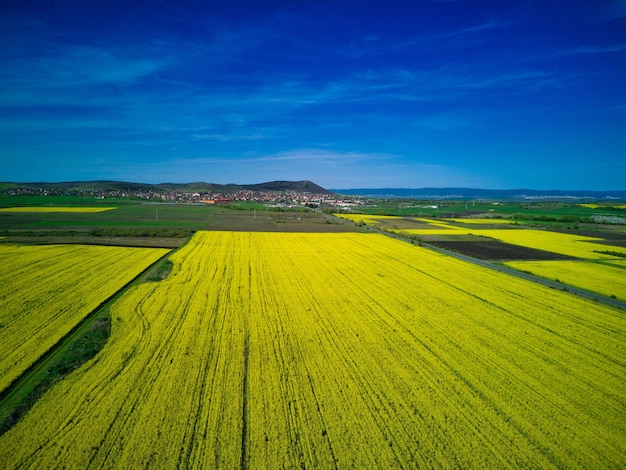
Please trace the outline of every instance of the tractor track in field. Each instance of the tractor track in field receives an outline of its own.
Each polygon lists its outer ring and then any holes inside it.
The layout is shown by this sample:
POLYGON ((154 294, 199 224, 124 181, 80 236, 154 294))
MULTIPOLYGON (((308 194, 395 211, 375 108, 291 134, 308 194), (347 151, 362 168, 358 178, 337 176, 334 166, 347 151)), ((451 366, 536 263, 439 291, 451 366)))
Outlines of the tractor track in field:
POLYGON ((249 330, 248 332, 247 321, 245 327, 246 329, 245 334, 243 355, 244 359, 243 366, 243 380, 242 387, 243 391, 242 404, 242 420, 241 455, 240 468, 243 470, 247 470, 249 467, 249 459, 247 445, 249 437, 249 431, 248 427, 249 415, 248 397, 249 393, 249 330))
MULTIPOLYGON (((46 373, 49 369, 62 363, 61 358, 64 351, 81 338, 87 334, 94 321, 99 317, 103 310, 107 308, 130 288, 138 283, 143 282, 150 271, 165 258, 171 255, 173 251, 169 251, 142 271, 118 290, 103 301, 79 322, 71 330, 49 349, 34 363, 0 392, 0 435, 4 434, 26 414, 38 398, 37 396, 32 403, 28 403, 30 396, 27 392, 28 389, 38 389, 38 396, 43 395, 46 390, 65 377, 64 375, 46 384, 46 373), (5 427, 4 422, 12 419, 17 411, 16 420, 5 427), (13 401, 17 397, 17 401, 13 401)), ((92 358, 88 357, 81 365, 92 358)))

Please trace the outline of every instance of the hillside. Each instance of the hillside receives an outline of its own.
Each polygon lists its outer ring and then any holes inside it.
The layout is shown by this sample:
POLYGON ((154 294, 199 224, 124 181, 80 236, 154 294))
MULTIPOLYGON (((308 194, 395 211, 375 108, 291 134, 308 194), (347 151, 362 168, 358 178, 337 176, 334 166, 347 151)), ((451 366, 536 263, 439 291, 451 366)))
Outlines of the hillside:
POLYGON ((228 194, 243 190, 263 192, 290 192, 320 194, 332 194, 332 192, 325 189, 310 181, 276 181, 257 184, 240 185, 236 184, 218 184, 202 182, 184 183, 169 183, 153 184, 100 180, 92 181, 54 182, 56 183, 44 182, 16 183, 10 182, 0 183, 0 191, 23 190, 46 190, 58 192, 110 191, 148 192, 165 193, 171 192, 190 193, 223 193, 228 194))
POLYGON ((378 188, 326 189, 308 180, 296 181, 276 181, 254 184, 221 184, 202 182, 153 184, 117 181, 97 180, 95 181, 46 182, 28 182, 24 183, 8 182, 0 182, 0 192, 9 193, 14 191, 64 193, 108 192, 149 193, 167 194, 172 192, 185 194, 198 193, 210 193, 233 194, 239 191, 246 191, 280 193, 337 194, 349 196, 380 198, 443 199, 540 200, 545 199, 557 200, 586 199, 597 200, 608 199, 626 201, 626 190, 591 191, 587 190, 549 190, 515 189, 506 190, 469 188, 378 188))

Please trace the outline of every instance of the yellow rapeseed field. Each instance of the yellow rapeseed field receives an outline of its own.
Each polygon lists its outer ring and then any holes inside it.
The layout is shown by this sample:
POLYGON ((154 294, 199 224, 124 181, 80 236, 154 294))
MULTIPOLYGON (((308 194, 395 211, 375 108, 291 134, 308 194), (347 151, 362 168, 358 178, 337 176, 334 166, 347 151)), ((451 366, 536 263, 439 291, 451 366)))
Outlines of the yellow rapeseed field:
POLYGON ((393 220, 398 217, 392 216, 383 216, 364 214, 346 214, 342 213, 340 214, 333 214, 336 216, 353 222, 359 224, 363 224, 371 226, 376 226, 378 220, 382 220, 387 219, 393 220))
POLYGON ((19 212, 42 213, 94 213, 107 211, 115 209, 117 207, 74 207, 52 206, 30 206, 26 207, 20 207, 0 208, 0 212, 19 212))
POLYGON ((32 246, 0 245, 0 262, 3 268, 0 275, 0 391, 5 388, 89 313, 152 263, 169 251, 162 249, 152 249, 94 246, 64 245, 32 246))
POLYGON ((504 242, 576 257, 584 259, 600 259, 615 258, 614 255, 598 253, 602 251, 612 251, 626 254, 626 248, 622 247, 604 245, 597 242, 603 239, 573 234, 567 234, 541 230, 520 229, 522 230, 494 229, 492 230, 478 230, 472 231, 473 234, 482 235, 500 240, 504 242))
POLYGON ((594 262, 582 261, 552 261, 518 261, 504 263, 513 268, 530 272, 536 275, 552 280, 558 280, 566 284, 599 293, 605 296, 611 296, 626 301, 626 266, 622 268, 594 262))
POLYGON ((493 225, 498 224, 512 224, 516 221, 509 219, 483 218, 455 218, 453 219, 443 219, 449 222, 455 222, 465 224, 493 225))
POLYGON ((15 427, 0 438, 0 460, 6 468, 434 468, 623 468, 626 464, 626 317, 618 311, 377 234, 342 234, 198 232, 186 246, 171 256, 175 268, 165 281, 136 286, 112 307, 112 338, 98 356, 50 390, 15 427))
MULTIPOLYGON (((579 206, 588 208, 593 209, 601 209, 610 206, 610 204, 596 204, 590 203, 588 204, 579 204, 579 206)), ((611 206, 619 209, 626 209, 626 205, 622 204, 618 204, 620 205, 611 206)))
POLYGON ((385 216, 362 214, 345 214, 334 214, 335 216, 346 219, 358 224, 365 224, 365 225, 401 234, 427 234, 431 235, 444 234, 461 234, 468 233, 473 229, 452 225, 446 221, 440 220, 411 217, 385 216), (419 225, 419 228, 411 228, 419 225))
MULTIPOLYGON (((407 235, 463 235, 468 234, 492 238, 507 243, 561 254, 586 259, 615 259, 613 254, 600 253, 604 250, 626 254, 626 248, 601 244, 602 239, 580 235, 554 232, 546 230, 524 229, 489 229, 458 227, 441 220, 420 218, 415 218, 418 222, 426 223, 435 228, 419 229, 393 228, 394 216, 385 219, 385 224, 376 223, 374 219, 380 219, 380 216, 365 216, 360 214, 348 215, 341 214, 341 216, 350 220, 358 220, 362 217, 366 217, 365 222, 396 233, 407 235)), ((459 221, 472 219, 454 219, 459 221)), ((395 217, 396 221, 402 218, 395 217)))
POLYGON ((414 218, 418 221, 433 226, 452 231, 466 231, 467 229, 450 224, 448 220, 442 220, 422 218, 414 218))

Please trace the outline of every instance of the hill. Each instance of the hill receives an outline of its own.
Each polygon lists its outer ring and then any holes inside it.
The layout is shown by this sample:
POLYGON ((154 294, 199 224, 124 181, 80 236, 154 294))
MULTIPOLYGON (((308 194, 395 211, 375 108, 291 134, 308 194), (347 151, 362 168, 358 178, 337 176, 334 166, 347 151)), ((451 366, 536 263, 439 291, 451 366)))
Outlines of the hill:
POLYGON ((220 193, 229 194, 244 190, 263 192, 290 192, 320 194, 332 194, 332 192, 325 189, 310 181, 276 181, 257 184, 240 185, 236 184, 218 184, 202 182, 184 183, 169 183, 153 184, 99 180, 92 181, 58 182, 54 183, 46 182, 16 183, 10 182, 0 183, 0 191, 24 190, 66 192, 107 191, 143 192, 167 193, 171 192, 190 193, 220 193))
POLYGON ((337 194, 351 196, 382 198, 447 199, 538 200, 560 200, 583 199, 597 200, 608 199, 621 201, 626 200, 626 190, 600 191, 578 190, 548 190, 514 189, 507 190, 468 188, 374 188, 326 189, 308 180, 296 181, 276 181, 254 184, 220 184, 203 182, 150 184, 144 183, 101 180, 94 181, 48 182, 29 182, 25 183, 7 182, 0 182, 0 192, 6 193, 17 192, 48 192, 56 194, 68 193, 105 192, 150 193, 166 194, 171 192, 187 194, 196 193, 212 193, 231 194, 241 191, 280 193, 337 194))

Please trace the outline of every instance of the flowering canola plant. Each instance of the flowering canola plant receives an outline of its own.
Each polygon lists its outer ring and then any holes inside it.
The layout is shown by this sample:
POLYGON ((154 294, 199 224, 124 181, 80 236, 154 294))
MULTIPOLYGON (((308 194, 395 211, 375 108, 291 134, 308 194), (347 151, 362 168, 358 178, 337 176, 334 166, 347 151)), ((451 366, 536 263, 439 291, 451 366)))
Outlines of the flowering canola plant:
POLYGON ((324 234, 296 233, 197 232, 187 245, 169 257, 175 265, 167 280, 135 286, 112 307, 112 336, 100 354, 50 390, 16 426, 0 437, 0 460, 6 468, 375 468, 460 467, 491 468, 624 467, 626 463, 626 365, 622 351, 626 340, 626 317, 619 311, 378 234, 346 233, 324 234))
POLYGON ((445 219, 446 221, 467 224, 491 225, 496 224, 514 224, 515 222, 514 220, 508 219, 484 218, 455 218, 453 219, 445 219))
POLYGON ((584 261, 513 261, 504 263, 516 269, 527 271, 539 276, 553 280, 558 280, 566 284, 599 293, 605 296, 626 300, 626 266, 621 267, 608 264, 603 264, 584 261))
POLYGON ((343 213, 339 214, 333 214, 336 216, 353 222, 359 224, 363 224, 374 227, 378 225, 380 221, 389 220, 394 220, 399 219, 395 216, 374 215, 364 214, 346 214, 343 213))
POLYGON ((0 260, 4 269, 0 273, 0 391, 6 387, 102 302, 112 295, 146 268, 170 250, 163 249, 68 245, 27 246, 11 245, 0 245, 0 260))
MULTIPOLYGON (((600 252, 605 251, 619 252, 626 255, 626 248, 599 244, 600 238, 579 235, 554 232, 546 230, 522 229, 487 229, 460 227, 441 220, 417 218, 415 220, 438 228, 416 229, 393 228, 393 221, 403 219, 393 216, 382 217, 359 214, 340 214, 342 218, 354 221, 359 221, 364 217, 365 223, 397 233, 407 235, 460 235, 464 234, 488 237, 507 243, 585 259, 614 259, 615 255, 600 252)), ((465 223, 468 219, 454 219, 465 223)))
POLYGON ((612 251, 622 253, 626 255, 626 248, 622 247, 603 245, 595 242, 602 241, 601 238, 590 237, 581 235, 560 233, 543 230, 535 230, 523 229, 519 230, 497 229, 492 230, 475 230, 470 233, 491 237, 504 242, 576 257, 584 259, 606 259, 615 258, 614 255, 603 253, 601 251, 612 251))

